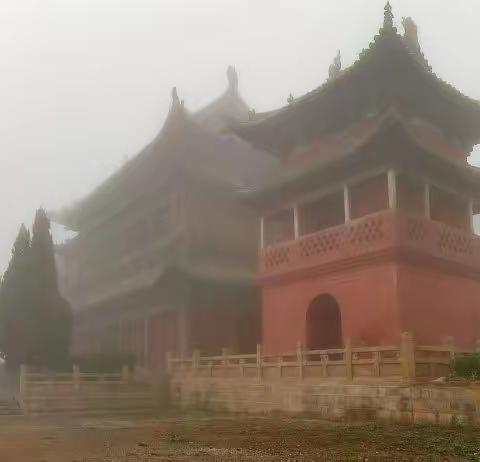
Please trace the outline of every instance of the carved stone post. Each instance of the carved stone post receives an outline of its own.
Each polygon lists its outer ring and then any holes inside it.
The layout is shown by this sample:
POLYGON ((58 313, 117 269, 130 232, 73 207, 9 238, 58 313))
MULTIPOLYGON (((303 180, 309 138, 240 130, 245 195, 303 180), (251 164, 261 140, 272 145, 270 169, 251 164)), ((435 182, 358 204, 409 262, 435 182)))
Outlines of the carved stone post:
POLYGON ((193 375, 197 375, 198 374, 198 370, 200 363, 200 350, 196 349, 195 349, 192 354, 192 371, 193 375))
POLYGON ((400 363, 401 361, 403 379, 408 382, 414 381, 415 377, 415 350, 412 333, 408 332, 404 332, 401 336, 400 357, 400 363))
POLYGON ((301 342, 297 343, 296 351, 297 361, 298 373, 298 377, 300 381, 302 381, 304 376, 304 365, 303 350, 301 342))
POLYGON ((227 366, 228 364, 228 357, 231 353, 231 349, 226 347, 223 347, 221 353, 223 358, 222 361, 223 366, 227 366))
POLYGON ((454 338, 450 336, 448 337, 446 337, 445 342, 448 348, 449 356, 450 363, 453 363, 455 359, 455 349, 454 338))
POLYGON ((256 353, 257 376, 257 378, 260 382, 262 379, 262 375, 263 355, 263 349, 261 344, 257 344, 256 353))
POLYGON ((353 381, 353 375, 352 354, 352 348, 351 339, 352 338, 348 337, 345 340, 344 361, 345 361, 346 373, 346 377, 349 382, 353 381))
POLYGON ((328 377, 328 365, 329 359, 328 354, 321 354, 320 360, 321 362, 322 376, 324 377, 328 377))
POLYGON ((240 378, 241 377, 243 378, 245 375, 245 361, 242 357, 239 361, 240 378))

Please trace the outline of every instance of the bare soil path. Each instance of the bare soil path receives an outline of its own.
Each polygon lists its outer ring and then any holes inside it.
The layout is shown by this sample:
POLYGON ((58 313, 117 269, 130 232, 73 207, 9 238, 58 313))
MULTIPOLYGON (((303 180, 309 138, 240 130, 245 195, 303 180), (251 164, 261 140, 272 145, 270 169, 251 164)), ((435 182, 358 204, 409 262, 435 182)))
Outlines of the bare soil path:
POLYGON ((358 425, 335 424, 316 420, 281 417, 240 417, 224 415, 186 414, 166 413, 160 416, 126 417, 0 417, 0 462, 72 462, 203 461, 404 461, 480 461, 480 430, 469 427, 448 427, 385 425, 366 424, 358 425))

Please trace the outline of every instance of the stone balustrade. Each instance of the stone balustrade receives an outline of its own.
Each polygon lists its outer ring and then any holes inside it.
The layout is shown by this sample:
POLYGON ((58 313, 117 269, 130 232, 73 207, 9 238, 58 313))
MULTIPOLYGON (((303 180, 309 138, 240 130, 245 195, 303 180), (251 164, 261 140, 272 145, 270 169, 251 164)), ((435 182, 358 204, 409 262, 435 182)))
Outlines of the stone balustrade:
POLYGON ((415 215, 396 210, 387 210, 360 218, 345 224, 300 237, 298 239, 262 248, 260 256, 260 276, 271 276, 338 262, 346 260, 390 253, 415 255, 432 258, 449 263, 455 263, 474 270, 480 270, 480 238, 472 233, 415 215))
POLYGON ((190 358, 174 358, 167 354, 167 365, 171 377, 204 377, 254 379, 264 381, 293 379, 315 381, 336 381, 365 383, 376 382, 385 383, 427 381, 449 375, 450 364, 455 354, 470 354, 474 351, 456 350, 453 344, 438 346, 416 346, 410 333, 404 333, 400 345, 392 346, 352 347, 348 338, 344 348, 323 350, 304 350, 300 344, 294 352, 274 355, 265 355, 260 344, 255 354, 241 355, 230 355, 226 349, 222 355, 205 357, 200 356, 200 352, 196 349, 190 358))

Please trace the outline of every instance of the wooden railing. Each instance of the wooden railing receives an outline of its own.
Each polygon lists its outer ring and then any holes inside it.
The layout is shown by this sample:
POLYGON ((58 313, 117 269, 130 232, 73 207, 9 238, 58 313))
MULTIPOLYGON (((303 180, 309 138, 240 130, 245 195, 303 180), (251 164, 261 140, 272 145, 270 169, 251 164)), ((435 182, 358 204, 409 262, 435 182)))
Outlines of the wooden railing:
POLYGON ((363 217, 341 225, 325 229, 299 238, 295 240, 268 246, 260 252, 260 273, 266 276, 334 262, 392 249, 406 250, 464 265, 476 269, 480 269, 480 238, 470 232, 456 228, 415 215, 396 210, 387 210, 363 217))
POLYGON ((195 350, 190 358, 174 358, 167 353, 167 363, 170 376, 174 378, 195 377, 241 378, 263 380, 295 379, 300 380, 336 380, 349 382, 376 381, 416 381, 429 380, 449 375, 450 365, 456 354, 470 354, 474 351, 457 351, 451 342, 442 346, 415 346, 411 334, 404 333, 400 346, 352 347, 348 338, 344 349, 313 350, 307 351, 299 344, 295 352, 265 356, 259 344, 256 354, 242 355, 233 355, 225 348, 220 356, 201 357, 199 350, 195 350))

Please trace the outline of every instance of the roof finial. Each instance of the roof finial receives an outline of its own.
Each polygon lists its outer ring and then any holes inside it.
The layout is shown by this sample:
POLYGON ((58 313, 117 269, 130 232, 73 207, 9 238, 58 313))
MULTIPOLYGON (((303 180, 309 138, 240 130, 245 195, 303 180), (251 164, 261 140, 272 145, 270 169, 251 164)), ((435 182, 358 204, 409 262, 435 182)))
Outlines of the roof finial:
POLYGON ((388 0, 384 8, 384 25, 383 25, 385 29, 393 29, 393 22, 394 16, 393 14, 391 5, 389 1, 388 0))
POLYGON ((232 93, 236 93, 238 90, 238 75, 236 70, 235 67, 230 65, 227 69, 228 88, 232 93))
POLYGON ((421 52, 418 36, 418 29, 416 24, 414 20, 410 17, 402 17, 402 23, 404 30, 404 40, 408 48, 413 52, 417 53, 421 52))
POLYGON ((173 87, 172 90, 171 95, 172 99, 171 110, 172 111, 176 110, 176 108, 183 104, 183 101, 180 101, 176 87, 173 87))
POLYGON ((332 63, 329 67, 328 73, 329 77, 328 76, 329 80, 334 79, 340 75, 342 67, 341 60, 341 54, 339 49, 332 63))

